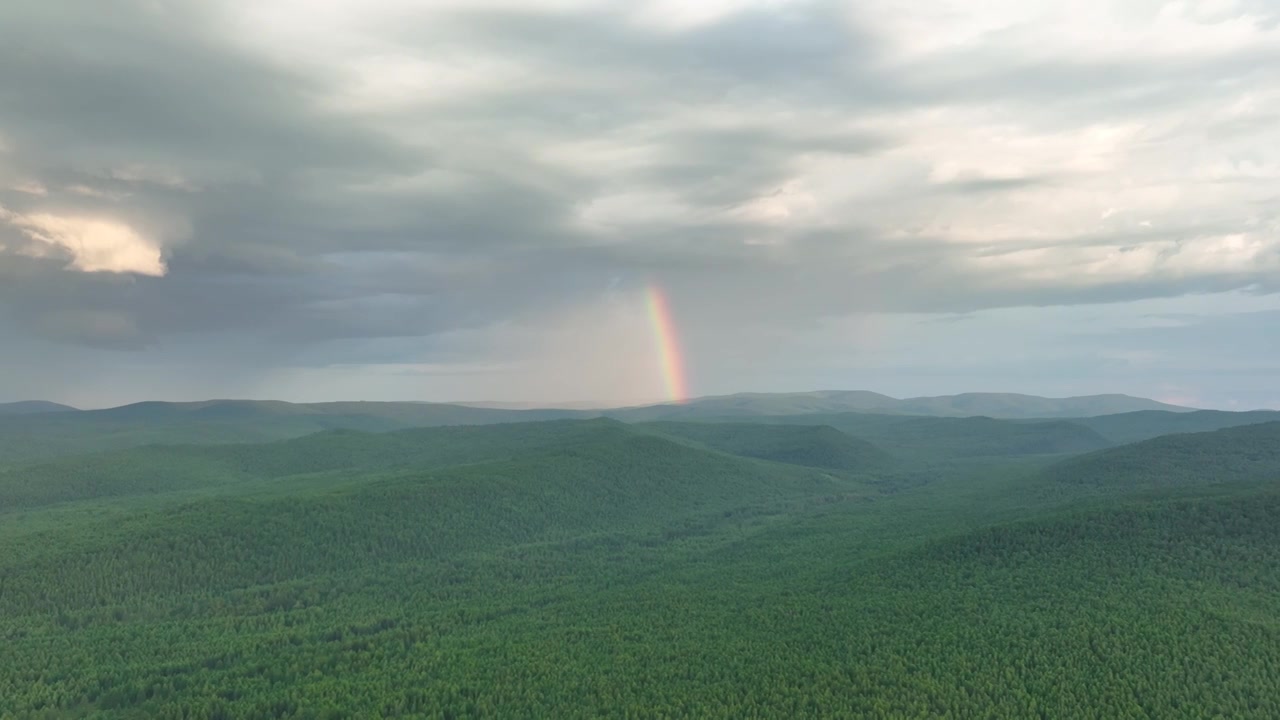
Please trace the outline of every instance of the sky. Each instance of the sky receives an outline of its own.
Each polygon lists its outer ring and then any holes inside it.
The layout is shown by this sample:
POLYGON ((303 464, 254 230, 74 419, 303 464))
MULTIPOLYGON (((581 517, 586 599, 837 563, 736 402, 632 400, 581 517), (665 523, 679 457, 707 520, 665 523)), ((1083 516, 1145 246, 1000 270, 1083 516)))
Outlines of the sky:
POLYGON ((683 384, 690 394, 863 388, 902 397, 985 390, 1058 396, 1119 392, 1210 408, 1280 408, 1280 0, 1099 1, 823 0, 19 0, 0 3, 0 401, 46 399, 95 408, 146 399, 250 398, 632 403, 661 401, 683 384), (656 329, 646 300, 656 291, 665 299, 671 321, 656 329))

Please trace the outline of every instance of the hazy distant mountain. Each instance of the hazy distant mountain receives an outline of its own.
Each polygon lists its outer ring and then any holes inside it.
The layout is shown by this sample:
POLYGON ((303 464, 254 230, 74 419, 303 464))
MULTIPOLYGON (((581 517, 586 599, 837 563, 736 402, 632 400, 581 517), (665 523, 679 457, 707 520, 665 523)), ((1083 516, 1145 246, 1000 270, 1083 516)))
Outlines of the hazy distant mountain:
MULTIPOLYGON (((66 412, 73 409, 51 403, 20 403, 2 408, 26 408, 24 415, 0 411, 0 465, 24 463, 71 453, 111 450, 150 444, 196 443, 205 445, 281 440, 330 429, 349 429, 376 432, 423 426, 472 425, 608 416, 625 422, 735 420, 858 412, 905 417, 928 415, 951 417, 984 416, 1009 419, 1058 418, 1146 410, 1184 411, 1155 401, 1118 396, 1051 399, 1019 395, 977 394, 901 400, 867 391, 829 391, 805 393, 749 394, 701 398, 682 404, 606 410, 516 409, 419 402, 339 402, 300 404, 277 401, 217 400, 194 402, 143 402, 102 410, 66 412)), ((1057 451, 1092 449, 1073 441, 1057 451)), ((1003 429, 1021 437, 1037 432, 1003 429)))
POLYGON ((576 402, 554 402, 548 403, 505 401, 454 401, 446 404, 458 406, 490 409, 531 410, 600 410, 608 405, 597 402, 584 401, 576 402))
POLYGON ((1194 408, 1181 407, 1148 399, 1119 394, 1097 395, 1062 398, 1052 398, 1006 393, 967 393, 951 396, 913 398, 901 401, 896 409, 905 413, 944 416, 984 416, 1004 418, 1048 418, 1089 417, 1147 410, 1160 410, 1172 412, 1192 412, 1194 408))
POLYGON ((700 398, 681 405, 661 405, 612 411, 607 414, 626 420, 689 419, 704 417, 722 417, 856 412, 953 417, 983 416, 1008 419, 1085 417, 1148 410, 1187 412, 1195 410, 1125 395, 1101 395, 1065 398, 1048 398, 1026 395, 998 393, 967 393, 962 395, 900 399, 868 391, 818 391, 798 393, 748 393, 700 398))
MULTIPOLYGON (((473 407, 443 403, 350 401, 300 404, 278 401, 232 400, 211 400, 196 402, 143 402, 109 409, 88 411, 93 417, 107 419, 168 420, 247 420, 280 417, 313 417, 324 423, 323 418, 374 418, 404 427, 446 425, 462 425, 572 418, 580 417, 580 412, 556 409, 523 410, 473 407)), ((353 429, 366 429, 358 425, 353 429)), ((349 425, 338 423, 341 428, 349 425)))
POLYGON ((1240 426, 1280 421, 1280 411, 1263 410, 1243 412, 1233 412, 1209 410, 1190 412, 1143 411, 1077 419, 1077 423, 1091 428, 1115 443, 1130 443, 1175 433, 1199 433, 1240 426))
POLYGON ((422 426, 472 425, 582 417, 582 413, 560 410, 511 410, 475 408, 443 404, 407 402, 348 402, 297 404, 279 401, 216 400, 197 402, 143 402, 102 410, 11 416, 0 415, 0 466, 35 461, 67 454, 121 449, 153 444, 198 444, 207 445, 283 440, 331 429, 349 429, 378 432, 422 426))
POLYGON ((77 408, 57 403, 45 401, 22 401, 10 403, 0 403, 0 414, 5 416, 60 412, 76 412, 77 408))

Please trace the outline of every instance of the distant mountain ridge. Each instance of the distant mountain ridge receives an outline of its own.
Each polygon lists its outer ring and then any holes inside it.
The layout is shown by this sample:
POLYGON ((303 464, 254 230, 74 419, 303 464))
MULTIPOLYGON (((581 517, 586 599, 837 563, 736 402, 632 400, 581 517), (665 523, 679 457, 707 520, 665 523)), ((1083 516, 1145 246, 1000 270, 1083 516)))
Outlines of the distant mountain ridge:
MULTIPOLYGON (((597 410, 555 409, 509 409, 422 402, 334 402, 303 404, 266 400, 212 400, 193 402, 147 401, 108 409, 79 411, 53 403, 19 403, 0 413, 0 466, 27 463, 73 453, 106 451, 151 444, 222 444, 283 440, 335 428, 379 432, 416 427, 476 425, 605 417, 626 422, 775 422, 834 425, 837 429, 878 442, 884 433, 866 434, 859 428, 902 420, 993 418, 1002 422, 1061 421, 1065 418, 1139 412, 1139 416, 1096 428, 1103 436, 1124 435, 1137 439, 1162 433, 1164 426, 1179 431, 1200 428, 1201 422, 1218 427, 1259 421, 1250 414, 1223 413, 1186 423, 1169 421, 1191 411, 1139 398, 1112 396, 1054 399, 1020 395, 971 393, 966 395, 900 400, 868 391, 829 391, 806 393, 756 393, 695 399, 686 403, 597 410)), ((1082 435, 1079 428, 1007 428, 990 424, 918 429, 927 443, 934 432, 944 432, 953 445, 947 455, 965 450, 969 455, 1082 451, 1099 448, 1097 439, 1082 435)), ((821 445, 831 439, 809 437, 804 440, 821 445)), ((905 445, 892 452, 913 452, 905 445)), ((827 449, 837 455, 845 450, 827 449)))
POLYGON ((22 401, 9 403, 0 403, 0 416, 27 415, 44 413, 65 412, 78 412, 77 408, 57 403, 45 401, 22 401))
POLYGON ((695 416, 784 415, 853 412, 951 417, 967 417, 982 416, 1005 419, 1071 418, 1143 411, 1191 412, 1196 409, 1167 404, 1144 398, 1115 394, 1052 398, 1010 393, 967 393, 956 395, 899 399, 868 391, 815 391, 794 393, 745 393, 697 398, 681 405, 662 405, 606 411, 611 416, 629 420, 691 418, 695 416))
MULTIPOLYGON (((217 399, 187 402, 146 401, 97 410, 83 411, 105 417, 155 417, 159 415, 221 417, 272 415, 373 415, 416 423, 425 420, 461 424, 606 416, 629 421, 763 415, 790 415, 855 412, 946 417, 989 417, 1007 419, 1078 418, 1146 411, 1193 412, 1197 409, 1121 394, 1111 394, 1055 398, 1012 393, 965 393, 956 395, 897 398, 865 390, 839 390, 784 393, 742 393, 694 398, 686 402, 610 408, 579 403, 575 407, 553 404, 542 406, 532 403, 478 402, 443 403, 415 401, 360 401, 297 403, 275 400, 217 399)), ((0 404, 0 415, 76 411, 70 406, 42 401, 0 404)))

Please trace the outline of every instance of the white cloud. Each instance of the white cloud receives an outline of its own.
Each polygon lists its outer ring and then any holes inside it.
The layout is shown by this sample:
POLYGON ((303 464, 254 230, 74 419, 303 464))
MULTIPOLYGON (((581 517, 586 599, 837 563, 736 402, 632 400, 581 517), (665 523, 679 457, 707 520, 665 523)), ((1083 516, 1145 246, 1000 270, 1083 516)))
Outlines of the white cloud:
POLYGON ((167 270, 159 243, 142 235, 130 226, 118 221, 107 219, 57 215, 48 213, 19 214, 0 208, 0 220, 16 228, 35 243, 22 249, 22 253, 37 257, 47 257, 63 254, 70 256, 68 268, 84 272, 128 273, 163 277, 167 270))

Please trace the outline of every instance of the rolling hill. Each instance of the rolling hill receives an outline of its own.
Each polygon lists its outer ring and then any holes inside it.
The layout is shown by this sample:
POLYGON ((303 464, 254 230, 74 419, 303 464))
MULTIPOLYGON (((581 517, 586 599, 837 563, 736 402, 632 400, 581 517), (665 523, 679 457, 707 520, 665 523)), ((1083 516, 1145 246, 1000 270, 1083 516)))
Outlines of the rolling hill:
POLYGON ((755 461, 694 447, 613 421, 596 420, 410 431, 385 435, 338 432, 267 445, 182 448, 145 448, 86 459, 79 469, 61 463, 0 475, 0 496, 10 509, 30 511, 67 502, 166 495, 123 521, 100 525, 51 554, 47 545, 31 546, 0 563, 5 612, 15 612, 36 595, 62 609, 129 602, 140 593, 222 592, 329 572, 451 556, 500 546, 566 540, 597 533, 670 531, 699 518, 723 519, 738 511, 783 507, 805 498, 867 490, 864 486, 807 468, 755 461), (310 452, 325 447, 323 458, 310 452))
MULTIPOLYGON (((381 434, 339 429, 271 443, 169 446, 151 446, 72 457, 0 471, 0 513, 72 501, 209 489, 240 484, 252 489, 282 478, 327 474, 342 477, 368 477, 391 473, 426 472, 456 466, 501 462, 541 455, 572 457, 600 445, 628 441, 666 447, 686 458, 723 457, 719 451, 708 454, 656 436, 651 431, 605 419, 406 429, 381 434)), ((869 470, 883 466, 884 452, 829 428, 786 428, 773 440, 764 437, 765 426, 748 426, 744 432, 726 432, 714 439, 705 445, 730 454, 797 465, 828 461, 830 469, 869 470)), ((680 438, 679 425, 657 429, 680 438)))
POLYGON ((1046 476, 1059 482, 1108 487, 1149 487, 1162 488, 1280 481, 1280 422, 1270 422, 1201 433, 1168 435, 1064 460, 1045 470, 1046 476))

